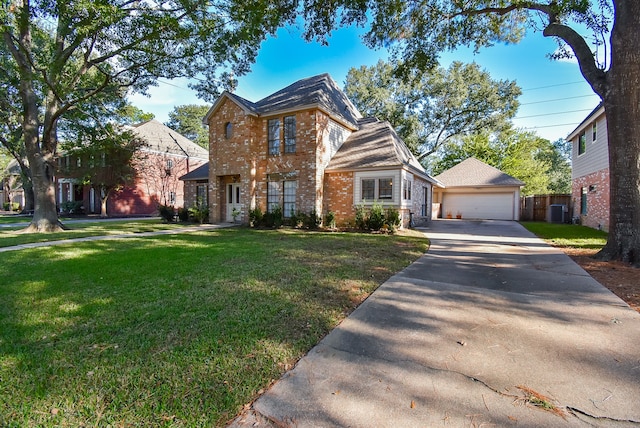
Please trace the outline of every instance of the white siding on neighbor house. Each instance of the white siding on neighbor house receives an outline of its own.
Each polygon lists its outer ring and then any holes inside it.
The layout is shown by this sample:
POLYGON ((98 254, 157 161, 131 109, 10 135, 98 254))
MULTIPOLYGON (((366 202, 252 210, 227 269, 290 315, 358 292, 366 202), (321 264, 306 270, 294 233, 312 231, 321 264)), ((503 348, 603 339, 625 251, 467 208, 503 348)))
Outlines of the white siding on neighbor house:
POLYGON ((584 124, 582 128, 577 134, 578 134, 572 141, 572 179, 575 179, 608 168, 608 145, 606 116, 603 114, 596 119, 597 133, 595 142, 592 137, 592 126, 594 121, 592 120, 584 124), (578 155, 578 146, 579 136, 584 129, 586 137, 586 145, 584 154, 578 155))
POLYGON ((354 175, 354 202, 356 206, 363 202, 361 197, 362 193, 362 188, 361 183, 362 179, 371 179, 392 178, 392 200, 387 199, 380 201, 368 200, 364 201, 366 206, 378 201, 384 205, 393 205, 398 206, 400 202, 401 194, 400 195, 402 185, 401 178, 401 170, 377 170, 371 171, 356 172, 354 175))

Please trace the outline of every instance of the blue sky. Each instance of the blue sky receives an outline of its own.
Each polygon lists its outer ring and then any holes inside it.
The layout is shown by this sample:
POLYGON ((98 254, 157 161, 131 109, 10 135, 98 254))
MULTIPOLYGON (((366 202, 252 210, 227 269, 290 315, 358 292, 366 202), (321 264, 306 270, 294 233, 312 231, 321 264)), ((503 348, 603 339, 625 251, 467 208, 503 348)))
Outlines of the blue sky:
MULTIPOLYGON (((523 91, 520 101, 521 106, 514 121, 516 127, 534 131, 539 135, 552 141, 566 137, 600 101, 581 75, 577 64, 572 61, 552 61, 546 56, 557 48, 555 41, 543 37, 540 33, 530 32, 518 45, 498 45, 481 50, 478 54, 473 54, 472 50, 463 48, 442 54, 440 64, 446 68, 452 61, 475 62, 490 73, 493 79, 514 79, 523 91)), ((374 65, 379 59, 388 59, 386 50, 371 50, 364 45, 359 37, 365 30, 352 27, 333 32, 328 46, 305 42, 296 28, 279 29, 276 37, 270 38, 263 43, 251 73, 240 77, 236 94, 252 101, 257 101, 299 79, 327 72, 343 87, 349 68, 374 65)), ((158 86, 150 90, 151 97, 136 95, 130 98, 132 103, 147 112, 154 113, 157 119, 163 122, 168 121, 168 114, 176 105, 191 104, 207 104, 197 98, 194 91, 188 89, 186 80, 169 81, 161 79, 158 86)))

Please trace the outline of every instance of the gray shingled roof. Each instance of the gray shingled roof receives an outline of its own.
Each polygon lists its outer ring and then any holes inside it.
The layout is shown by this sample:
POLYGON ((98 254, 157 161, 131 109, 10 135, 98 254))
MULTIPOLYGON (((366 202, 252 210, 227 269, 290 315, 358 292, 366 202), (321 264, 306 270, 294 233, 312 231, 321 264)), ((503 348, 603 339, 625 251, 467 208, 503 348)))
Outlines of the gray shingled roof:
POLYGON ((435 178, 447 187, 486 186, 524 186, 525 183, 475 158, 468 158, 451 168, 436 176, 435 178))
POLYGON ((230 98, 249 113, 256 115, 269 115, 284 111, 289 111, 303 108, 307 106, 317 106, 355 128, 358 120, 362 117, 360 113, 328 73, 299 80, 288 86, 254 103, 229 92, 225 92, 214 104, 208 112, 204 119, 204 123, 208 123, 208 119, 225 97, 230 98))
POLYGON ((380 121, 375 118, 366 118, 358 121, 359 130, 355 132, 348 138, 330 161, 327 170, 348 170, 396 167, 406 166, 433 182, 436 182, 427 173, 397 134, 388 121, 380 121))
POLYGON ((312 105, 318 105, 329 112, 338 115, 350 123, 355 125, 362 116, 357 109, 346 96, 329 74, 325 73, 324 74, 302 79, 264 98, 256 103, 256 107, 263 114, 285 110, 295 109, 303 106, 312 105))
POLYGON ((132 126, 132 130, 141 138, 147 142, 147 150, 202 159, 208 159, 208 150, 201 147, 185 137, 158 121, 155 119, 132 126))
POLYGON ((180 179, 178 180, 187 181, 208 180, 209 176, 209 162, 208 162, 188 173, 178 178, 180 179))

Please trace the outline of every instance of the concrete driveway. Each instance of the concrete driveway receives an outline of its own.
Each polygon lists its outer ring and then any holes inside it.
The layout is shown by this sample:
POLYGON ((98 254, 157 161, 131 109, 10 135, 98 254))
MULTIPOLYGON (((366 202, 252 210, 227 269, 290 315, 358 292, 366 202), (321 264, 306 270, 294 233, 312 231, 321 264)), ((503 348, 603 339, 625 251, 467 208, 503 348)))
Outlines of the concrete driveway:
POLYGON ((516 222, 441 220, 423 230, 433 242, 427 254, 385 283, 338 327, 252 405, 251 411, 236 419, 230 426, 343 427, 471 427, 640 426, 640 315, 589 276, 567 256, 536 238, 516 222))

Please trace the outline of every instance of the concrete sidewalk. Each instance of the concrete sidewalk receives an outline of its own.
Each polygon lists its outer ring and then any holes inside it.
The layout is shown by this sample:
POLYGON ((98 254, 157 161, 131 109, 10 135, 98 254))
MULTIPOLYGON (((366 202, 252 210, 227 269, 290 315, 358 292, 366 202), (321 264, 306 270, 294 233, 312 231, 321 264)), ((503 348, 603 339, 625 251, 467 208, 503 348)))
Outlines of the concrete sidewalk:
POLYGON ((529 427, 582 426, 640 426, 640 315, 588 275, 566 255, 544 243, 515 222, 442 220, 433 222, 425 231, 432 243, 429 253, 389 280, 254 403, 250 411, 233 421, 231 427, 267 426, 290 427, 361 427, 508 426, 529 427), (543 404, 556 410, 542 410, 543 404))
POLYGON ((168 235, 192 232, 214 229, 233 227, 237 224, 229 223, 222 223, 220 224, 203 224, 174 229, 135 233, 129 233, 110 235, 90 236, 86 237, 65 239, 31 243, 5 247, 0 247, 0 253, 15 251, 31 248, 47 247, 74 243, 78 242, 97 241, 127 239, 163 235, 168 235))

